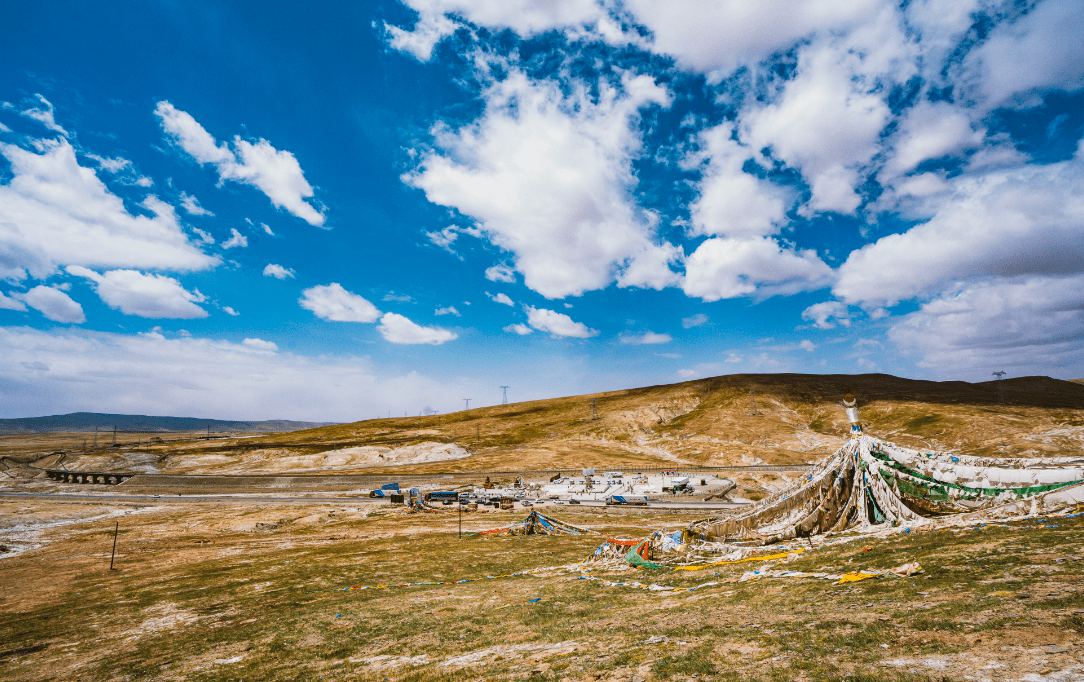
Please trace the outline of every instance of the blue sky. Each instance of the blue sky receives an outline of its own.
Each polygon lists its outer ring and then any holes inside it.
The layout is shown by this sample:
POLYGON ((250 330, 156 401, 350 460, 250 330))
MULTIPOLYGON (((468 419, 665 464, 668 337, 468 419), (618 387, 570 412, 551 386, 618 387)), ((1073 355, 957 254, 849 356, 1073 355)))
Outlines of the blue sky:
POLYGON ((315 8, 283 3, 30 3, 8 12, 0 32, 0 338, 0 416, 15 417, 83 410, 254 419, 348 420, 458 409, 500 403, 502 384, 515 401, 745 372, 888 373, 915 378, 987 380, 992 371, 1082 378, 1084 322, 1084 4, 1063 0, 1003 3, 969 0, 724 3, 562 0, 543 4, 503 0, 391 0, 315 8))

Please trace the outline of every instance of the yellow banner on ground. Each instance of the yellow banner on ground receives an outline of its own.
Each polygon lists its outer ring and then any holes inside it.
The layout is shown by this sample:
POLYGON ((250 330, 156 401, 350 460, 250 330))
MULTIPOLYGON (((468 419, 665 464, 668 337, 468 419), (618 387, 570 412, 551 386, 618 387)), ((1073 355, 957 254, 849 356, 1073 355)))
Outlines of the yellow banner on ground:
POLYGON ((687 566, 679 566, 674 568, 675 571, 682 570, 694 571, 717 566, 743 563, 753 561, 766 561, 786 558, 789 554, 799 554, 805 551, 805 548, 800 548, 796 550, 767 556, 759 556, 749 557, 737 560, 721 561, 701 565, 687 566))
POLYGON ((859 572, 853 572, 844 574, 836 584, 842 584, 851 582, 855 582, 867 579, 878 577, 880 574, 862 571, 861 571, 859 572))

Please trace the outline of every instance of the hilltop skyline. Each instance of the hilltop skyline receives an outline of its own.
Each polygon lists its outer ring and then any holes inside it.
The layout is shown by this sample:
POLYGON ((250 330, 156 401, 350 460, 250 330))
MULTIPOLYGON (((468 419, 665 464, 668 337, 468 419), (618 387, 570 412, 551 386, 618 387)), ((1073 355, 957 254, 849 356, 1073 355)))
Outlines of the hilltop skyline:
POLYGON ((342 422, 500 403, 505 385, 512 403, 745 372, 884 373, 919 379, 989 381, 992 372, 1074 379, 1084 376, 1084 44, 1084 5, 1064 0, 1019 4, 960 1, 722 4, 571 1, 546 3, 391 0, 313 10, 283 3, 116 4, 91 8, 75 2, 21 7, 0 32, 0 250, 0 416, 11 418, 81 411, 342 422))

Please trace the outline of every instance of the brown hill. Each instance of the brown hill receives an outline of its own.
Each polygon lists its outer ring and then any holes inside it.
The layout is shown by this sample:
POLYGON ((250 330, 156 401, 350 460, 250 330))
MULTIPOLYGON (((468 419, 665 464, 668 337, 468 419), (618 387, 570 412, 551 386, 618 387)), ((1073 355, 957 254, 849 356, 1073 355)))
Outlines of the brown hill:
MULTIPOLYGON (((412 471, 520 470, 580 467, 649 468, 673 463, 715 465, 766 463, 790 464, 814 461, 836 450, 849 431, 840 401, 845 392, 853 392, 858 398, 867 433, 916 448, 945 449, 986 456, 1048 456, 1080 454, 1084 443, 1084 384, 1041 377, 1025 377, 978 383, 917 381, 884 374, 842 375, 765 374, 725 376, 674 384, 489 407, 427 417, 370 420, 259 438, 161 447, 159 461, 164 470, 208 470, 200 461, 219 471, 283 471, 297 468, 297 456, 316 455, 332 450, 370 446, 393 449, 427 443, 455 443, 471 456, 409 466, 412 471)), ((379 470, 406 471, 402 466, 379 470)), ((328 467, 344 470, 329 460, 328 467)))

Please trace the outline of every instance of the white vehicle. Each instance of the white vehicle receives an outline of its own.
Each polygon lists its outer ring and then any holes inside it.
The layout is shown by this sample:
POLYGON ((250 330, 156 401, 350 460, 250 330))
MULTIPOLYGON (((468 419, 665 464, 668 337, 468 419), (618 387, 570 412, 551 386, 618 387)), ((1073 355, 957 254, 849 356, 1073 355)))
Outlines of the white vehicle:
POLYGON ((607 499, 607 504, 620 505, 646 505, 648 501, 647 497, 642 495, 614 495, 607 499))

